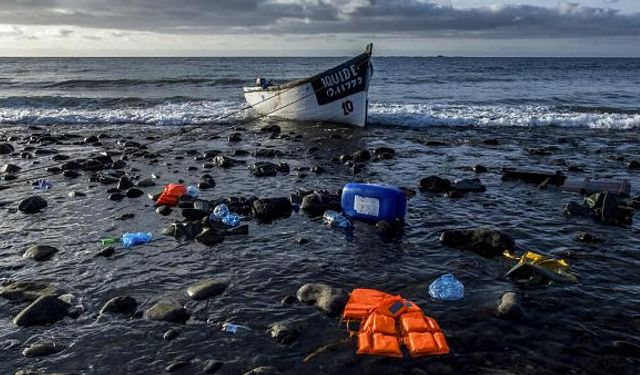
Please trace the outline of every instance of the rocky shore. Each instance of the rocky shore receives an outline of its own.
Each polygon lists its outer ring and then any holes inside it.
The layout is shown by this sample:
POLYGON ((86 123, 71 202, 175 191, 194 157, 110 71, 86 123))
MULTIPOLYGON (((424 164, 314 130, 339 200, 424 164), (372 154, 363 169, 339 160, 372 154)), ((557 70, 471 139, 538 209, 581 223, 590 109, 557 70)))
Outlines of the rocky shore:
POLYGON ((632 218, 640 202, 640 143, 634 132, 591 130, 569 133, 560 128, 430 128, 418 130, 385 128, 356 129, 275 121, 241 126, 230 124, 196 128, 119 126, 111 127, 3 127, 0 131, 0 345, 2 374, 297 374, 305 372, 334 374, 569 373, 635 373, 640 363, 640 303, 637 297, 640 232, 632 218), (338 318, 352 288, 373 288, 408 297, 439 321, 453 352, 445 356, 401 361, 355 355, 355 344, 338 318), (409 206, 405 223, 356 223, 352 233, 325 226, 319 218, 327 209, 340 210, 339 195, 343 184, 355 181, 394 184, 406 191, 409 206), (583 204, 583 196, 519 181, 502 181, 502 167, 554 169, 570 176, 628 180, 633 188, 624 219, 614 215, 609 219, 583 204), (525 286, 503 276, 513 264, 503 257, 504 250, 537 250, 569 261, 579 283, 525 286), (427 285, 444 273, 453 273, 465 286, 465 298, 454 303, 428 298, 427 285), (182 183, 199 187, 198 199, 184 199, 178 207, 156 206, 155 201, 167 183, 182 183), (207 225, 208 214, 221 202, 243 219, 236 228, 207 225), (152 232, 153 241, 126 249, 118 243, 101 245, 101 239, 118 237, 127 232, 152 232))

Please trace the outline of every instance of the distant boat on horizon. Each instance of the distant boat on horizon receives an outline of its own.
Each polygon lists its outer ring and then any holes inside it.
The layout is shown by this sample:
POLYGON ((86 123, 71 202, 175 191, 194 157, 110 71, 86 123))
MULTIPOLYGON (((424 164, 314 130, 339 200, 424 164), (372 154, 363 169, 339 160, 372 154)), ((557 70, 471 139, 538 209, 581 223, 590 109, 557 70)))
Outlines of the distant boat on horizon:
POLYGON ((273 85, 270 81, 264 78, 258 78, 254 87, 244 87, 243 91, 247 103, 262 115, 301 121, 316 121, 345 124, 363 127, 366 126, 368 110, 368 91, 373 69, 370 61, 373 45, 369 44, 363 53, 348 60, 341 64, 310 77, 277 85, 273 85))

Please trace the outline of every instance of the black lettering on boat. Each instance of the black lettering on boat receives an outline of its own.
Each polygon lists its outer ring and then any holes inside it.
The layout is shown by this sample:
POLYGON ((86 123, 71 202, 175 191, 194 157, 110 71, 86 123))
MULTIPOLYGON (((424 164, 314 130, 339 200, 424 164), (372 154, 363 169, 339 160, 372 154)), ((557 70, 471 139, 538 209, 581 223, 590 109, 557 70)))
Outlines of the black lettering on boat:
POLYGON ((366 83, 368 78, 369 60, 370 55, 363 54, 350 60, 339 66, 324 72, 315 77, 311 80, 311 84, 315 93, 319 105, 327 104, 366 90, 366 83))
POLYGON ((348 100, 342 103, 342 108, 345 116, 349 115, 354 109, 352 101, 348 100))

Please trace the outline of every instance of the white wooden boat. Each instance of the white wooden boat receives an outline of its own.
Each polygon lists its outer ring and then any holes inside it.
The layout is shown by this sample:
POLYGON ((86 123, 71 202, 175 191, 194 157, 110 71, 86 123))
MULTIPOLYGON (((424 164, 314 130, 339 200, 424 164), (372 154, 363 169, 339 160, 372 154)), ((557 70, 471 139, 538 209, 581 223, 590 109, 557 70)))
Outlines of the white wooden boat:
POLYGON ((372 43, 366 47, 365 52, 337 66, 308 78, 289 82, 279 85, 272 85, 266 79, 258 78, 254 87, 244 87, 244 95, 249 105, 262 115, 305 121, 317 121, 348 124, 363 127, 367 124, 368 94, 369 82, 372 75, 372 67, 370 61, 372 50, 372 43))

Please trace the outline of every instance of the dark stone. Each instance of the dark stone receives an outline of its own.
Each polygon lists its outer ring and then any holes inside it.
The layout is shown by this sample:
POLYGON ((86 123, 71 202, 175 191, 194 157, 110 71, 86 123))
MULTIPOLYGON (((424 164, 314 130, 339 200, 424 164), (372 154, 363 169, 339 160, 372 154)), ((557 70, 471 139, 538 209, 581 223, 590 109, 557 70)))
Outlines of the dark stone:
POLYGON ((380 155, 385 154, 389 154, 393 156, 394 156, 396 152, 395 151, 393 148, 387 147, 379 147, 375 149, 374 148, 373 154, 377 156, 380 155))
POLYGON ((303 245, 309 243, 309 240, 306 238, 300 238, 296 241, 299 245, 303 245))
POLYGON ((204 218, 209 216, 208 212, 193 208, 186 208, 182 210, 182 215, 188 220, 200 220, 204 218))
POLYGON ((127 166, 126 162, 123 160, 118 160, 114 162, 113 163, 111 167, 113 169, 121 169, 127 166))
POLYGON ((194 238, 201 243, 208 246, 212 246, 219 243, 223 242, 225 238, 225 232, 214 228, 206 228, 199 234, 194 238))
POLYGON ((4 164, 0 170, 0 174, 14 174, 20 171, 22 169, 18 166, 13 164, 4 164))
POLYGON ((576 237, 576 240, 581 242, 590 243, 597 243, 601 242, 601 239, 596 235, 589 233, 582 233, 576 237))
POLYGON ((90 143, 95 143, 99 142, 99 140, 97 136, 93 135, 92 136, 86 137, 84 139, 83 143, 87 144, 90 143))
POLYGON ((364 168, 365 167, 361 164, 353 164, 349 169, 351 173, 351 174, 355 175, 361 173, 364 168))
POLYGON ((198 183, 198 188, 201 190, 206 190, 214 188, 216 185, 215 181, 212 179, 206 179, 208 180, 204 180, 198 183))
POLYGON ((457 190, 451 190, 444 193, 443 196, 448 198, 455 199, 464 198, 464 192, 457 190))
POLYGON ((640 161, 635 160, 631 160, 627 165, 627 168, 630 169, 640 169, 640 161))
POLYGON ((222 294, 225 291, 229 284, 225 280, 210 279, 206 279, 198 282, 192 285, 187 289, 187 293, 192 299, 197 300, 202 300, 222 294))
POLYGON ((329 316, 337 316, 342 312, 347 301, 347 294, 344 290, 332 287, 328 285, 320 283, 310 283, 302 286, 297 292, 297 297, 300 302, 312 305, 325 313, 329 316))
POLYGON ((268 332, 270 336, 276 340, 280 344, 288 345, 294 342, 298 338, 300 334, 300 330, 297 322, 290 320, 286 320, 282 321, 276 322, 269 326, 268 332))
POLYGON ((72 191, 68 193, 68 196, 72 198, 79 198, 86 197, 86 194, 82 192, 76 191, 72 191))
POLYGON ((65 302, 54 296, 41 296, 18 314, 13 320, 14 324, 18 326, 26 326, 41 325, 55 322, 63 318, 67 312, 70 306, 67 302, 65 302))
POLYGON ((295 296, 291 295, 286 295, 281 301, 281 305, 290 305, 296 302, 297 300, 297 298, 295 296))
POLYGON ((0 143, 0 155, 4 155, 13 153, 15 151, 14 147, 10 144, 6 143, 0 143))
POLYGON ((279 375, 280 373, 277 369, 271 366, 262 366, 257 368, 256 368, 247 372, 243 373, 243 375, 279 375))
POLYGON ((237 161, 231 158, 224 156, 217 156, 213 158, 213 164, 218 167, 225 168, 230 168, 236 165, 237 161))
POLYGON ((250 155, 250 152, 245 150, 240 150, 238 149, 233 151, 232 155, 237 157, 238 156, 245 156, 250 155))
POLYGON ((179 331, 178 331, 174 329, 168 329, 163 335, 163 339, 167 341, 170 341, 177 337, 179 335, 179 331))
POLYGON ((511 250, 515 248, 515 241, 510 237, 502 232, 495 230, 484 228, 449 230, 442 233, 439 240, 445 245, 453 248, 473 251, 482 256, 487 257, 494 257, 501 256, 505 250, 511 250))
POLYGON ((477 177, 472 179, 462 179, 455 182, 452 186, 453 189, 462 193, 473 192, 485 192, 486 188, 477 177))
POLYGON ((62 169, 58 167, 49 167, 45 168, 46 173, 59 174, 62 172, 62 169))
POLYGON ((320 192, 316 192, 305 196, 302 200, 300 208, 308 214, 312 216, 320 216, 324 214, 324 212, 328 210, 341 211, 341 203, 339 195, 332 195, 320 192))
POLYGON ((105 164, 101 161, 97 159, 93 158, 94 159, 89 159, 82 162, 79 168, 85 171, 99 171, 105 169, 105 164))
POLYGON ((488 170, 485 166, 478 164, 472 168, 474 172, 478 174, 483 173, 489 172, 488 171, 488 170))
POLYGON ((141 190, 137 188, 131 188, 127 190, 125 194, 128 198, 136 198, 141 196, 145 193, 141 190))
POLYGON ((55 344, 54 342, 47 340, 43 340, 32 344, 23 350, 23 355, 26 357, 40 357, 50 355, 58 352, 63 350, 65 348, 55 344))
POLYGON ((243 141, 242 140, 241 135, 238 133, 233 133, 228 137, 228 141, 232 143, 237 142, 243 141))
POLYGON ((156 303, 151 307, 145 311, 144 315, 147 319, 161 321, 177 322, 182 323, 189 319, 189 313, 181 304, 175 301, 165 300, 167 301, 160 301, 156 303))
POLYGON ((157 213, 163 216, 167 216, 173 212, 172 208, 168 206, 159 206, 158 208, 157 206, 156 213, 157 213))
POLYGON ((47 207, 47 201, 43 198, 39 196, 32 196, 21 201, 18 207, 19 210, 26 214, 30 214, 38 212, 43 209, 47 207))
POLYGON ((319 166, 314 166, 310 168, 310 170, 312 173, 319 174, 324 173, 326 171, 323 167, 319 166))
POLYGON ((256 177, 260 177, 275 176, 280 167, 276 164, 268 162, 258 162, 249 166, 250 174, 256 177))
POLYGON ((182 222, 172 223, 161 232, 165 235, 171 236, 177 239, 181 239, 192 240, 197 236, 203 232, 203 225, 201 221, 194 221, 190 222, 182 222))
POLYGON ((126 176, 122 176, 119 180, 118 183, 117 188, 124 191, 134 186, 133 182, 126 176))
POLYGON ((252 212, 256 218, 267 221, 283 217, 287 217, 291 215, 292 207, 291 202, 286 198, 265 198, 253 201, 252 212))
POLYGON ((108 246, 110 247, 106 247, 98 251, 95 256, 98 257, 108 257, 112 256, 115 252, 115 251, 114 247, 108 246))
POLYGON ((41 261, 46 260, 52 257, 58 250, 58 249, 52 246, 44 245, 34 245, 29 247, 23 255, 23 257, 27 258, 31 258, 37 261, 41 261))
POLYGON ((62 174, 64 177, 71 178, 71 179, 76 178, 80 176, 80 173, 76 172, 72 170, 64 170, 62 174))
POLYGON ((247 235, 249 232, 249 226, 247 225, 241 225, 239 226, 225 229, 225 235, 229 236, 230 235, 247 235))
POLYGON ((125 197, 126 196, 121 193, 113 193, 108 196, 108 199, 114 201, 120 201, 125 198, 125 197))
POLYGON ((81 168, 81 164, 79 162, 75 161, 71 161, 64 163, 61 167, 64 171, 71 170, 77 170, 81 168))
POLYGON ((488 145, 497 146, 495 145, 500 145, 500 141, 498 139, 494 138, 490 139, 486 139, 482 141, 483 144, 488 145))
POLYGON ((208 360, 204 362, 203 371, 203 372, 207 374, 211 374, 216 372, 221 368, 222 368, 224 364, 222 361, 214 360, 208 360))
POLYGON ((368 150, 364 149, 353 153, 352 156, 353 160, 360 162, 362 162, 367 161, 371 159, 371 154, 368 150))
POLYGON ((190 363, 191 362, 183 361, 177 361, 179 362, 174 362, 167 366, 165 369, 167 372, 173 372, 178 370, 189 365, 190 363))
POLYGON ((345 163, 348 161, 354 160, 353 159, 353 157, 349 154, 344 154, 339 157, 339 161, 344 164, 345 163))
POLYGON ((519 302, 519 298, 517 294, 513 292, 508 292, 503 294, 497 307, 495 313, 495 315, 499 318, 507 320, 513 320, 521 318, 525 314, 519 302))
POLYGON ((152 187, 156 185, 156 183, 151 179, 142 179, 144 180, 140 180, 136 185, 139 187, 152 187))
POLYGON ((281 127, 277 125, 273 124, 274 125, 268 125, 261 128, 260 131, 266 133, 275 133, 279 134, 281 131, 281 127))
POLYGON ((422 178, 419 182, 419 189, 423 191, 427 191, 435 193, 443 193, 447 191, 451 190, 451 181, 434 175, 428 177, 422 178))
POLYGON ((24 302, 27 301, 33 301, 42 296, 56 296, 62 293, 51 284, 46 282, 30 281, 13 281, 1 287, 0 288, 0 297, 1 297, 11 300, 24 302))
POLYGON ((100 314, 132 314, 135 310, 138 304, 134 297, 127 296, 117 296, 107 301, 100 311, 100 314))
POLYGON ((282 156, 282 152, 278 150, 272 149, 258 149, 254 154, 255 157, 260 157, 271 158, 275 157, 282 156))

